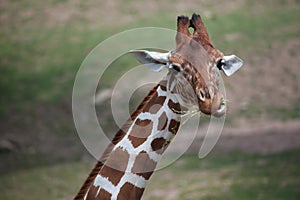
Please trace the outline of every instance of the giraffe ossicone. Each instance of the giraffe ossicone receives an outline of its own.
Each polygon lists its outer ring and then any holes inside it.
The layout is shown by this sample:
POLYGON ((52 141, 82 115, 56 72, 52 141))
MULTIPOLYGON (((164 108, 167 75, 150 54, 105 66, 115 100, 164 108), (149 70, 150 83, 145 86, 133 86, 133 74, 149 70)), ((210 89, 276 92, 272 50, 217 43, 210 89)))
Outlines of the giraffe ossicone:
POLYGON ((220 77, 217 70, 222 69, 226 75, 230 75, 239 69, 243 62, 235 56, 225 56, 211 44, 208 34, 202 21, 200 15, 193 14, 191 19, 184 16, 178 16, 177 23, 176 49, 168 52, 163 53, 143 50, 134 50, 130 51, 136 58, 140 62, 152 70, 158 72, 165 68, 168 72, 165 78, 158 83, 148 94, 116 134, 82 187, 77 195, 74 199, 99 200, 99 199, 134 200, 140 199, 147 184, 154 170, 162 155, 177 132, 181 123, 181 119, 184 114, 189 112, 191 108, 195 108, 205 114, 220 117, 226 113, 226 105, 223 94, 219 90, 220 77), (190 26, 195 30, 192 34, 189 30, 190 26))

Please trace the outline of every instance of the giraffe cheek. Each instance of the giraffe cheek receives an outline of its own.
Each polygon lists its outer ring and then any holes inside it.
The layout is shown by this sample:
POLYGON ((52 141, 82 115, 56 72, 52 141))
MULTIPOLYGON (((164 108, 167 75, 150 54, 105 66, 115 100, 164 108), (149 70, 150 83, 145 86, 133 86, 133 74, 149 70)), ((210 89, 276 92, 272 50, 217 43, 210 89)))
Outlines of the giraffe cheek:
POLYGON ((220 106, 220 101, 218 100, 216 100, 212 102, 212 106, 211 107, 212 113, 216 112, 220 106))
POLYGON ((203 102, 200 102, 199 106, 199 110, 203 113, 209 115, 212 113, 212 108, 211 104, 212 105, 210 100, 207 100, 203 102))

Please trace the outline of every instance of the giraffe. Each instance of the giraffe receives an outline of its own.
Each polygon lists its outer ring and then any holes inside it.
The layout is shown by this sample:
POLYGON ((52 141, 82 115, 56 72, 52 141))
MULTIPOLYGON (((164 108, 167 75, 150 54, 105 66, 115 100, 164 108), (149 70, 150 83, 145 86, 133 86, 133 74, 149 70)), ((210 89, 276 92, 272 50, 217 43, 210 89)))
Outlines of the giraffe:
POLYGON ((180 120, 183 114, 187 112, 193 106, 203 113, 209 115, 220 117, 226 113, 226 102, 223 96, 219 90, 219 77, 217 72, 219 69, 224 71, 226 75, 232 75, 242 64, 242 60, 235 56, 226 56, 212 45, 207 32, 200 15, 193 14, 191 19, 185 16, 178 16, 177 21, 176 49, 165 53, 141 50, 135 50, 131 51, 134 57, 140 62, 144 64, 152 70, 157 72, 165 68, 168 69, 168 73, 148 94, 116 134, 108 146, 76 196, 74 200, 101 200, 105 199, 124 200, 137 200, 141 198, 145 188, 159 160, 178 130, 181 122, 180 120), (189 27, 193 28, 194 32, 190 34, 189 27))

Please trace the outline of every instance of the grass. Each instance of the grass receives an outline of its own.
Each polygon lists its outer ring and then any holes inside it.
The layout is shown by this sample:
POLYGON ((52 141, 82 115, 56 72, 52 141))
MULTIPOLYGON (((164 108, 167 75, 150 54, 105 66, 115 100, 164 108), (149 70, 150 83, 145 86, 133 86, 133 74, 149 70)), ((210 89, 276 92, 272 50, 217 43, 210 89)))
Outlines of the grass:
POLYGON ((277 119, 285 121, 292 119, 296 119, 300 118, 300 106, 299 101, 300 100, 296 101, 292 104, 291 108, 281 107, 271 107, 267 108, 267 113, 271 116, 273 116, 277 119))
POLYGON ((300 16, 299 9, 293 9, 288 11, 283 9, 284 10, 267 10, 261 13, 254 15, 250 12, 244 11, 244 10, 231 13, 225 16, 225 17, 217 15, 213 20, 207 21, 207 29, 211 32, 212 38, 218 48, 223 49, 229 49, 232 51, 239 51, 245 47, 250 48, 256 47, 254 51, 259 51, 261 53, 266 52, 260 50, 265 49, 269 49, 275 41, 279 41, 283 42, 288 38, 295 37, 299 37, 299 32, 292 32, 280 33, 280 30, 284 29, 284 28, 297 23, 297 20, 300 16), (226 41, 224 35, 232 34, 236 32, 238 38, 238 42, 226 41))
MULTIPOLYGON (((145 193, 145 198, 153 200, 164 199, 175 193, 174 199, 182 200, 195 199, 207 200, 212 199, 272 199, 281 200, 285 199, 294 200, 299 199, 300 174, 299 170, 300 164, 299 156, 300 150, 297 149, 284 152, 266 155, 235 152, 224 154, 211 154, 206 158, 201 160, 195 155, 187 155, 182 157, 172 165, 156 172, 152 178, 148 187, 145 193)), ((4 200, 17 199, 29 200, 42 199, 71 199, 78 189, 92 167, 90 163, 84 162, 73 162, 23 170, 1 176, 0 189, 0 198, 4 200)))
POLYGON ((300 195, 298 188, 300 186, 299 171, 299 156, 297 156, 299 150, 285 152, 271 155, 247 154, 235 152, 224 155, 210 155, 203 160, 199 160, 195 155, 186 156, 167 169, 157 172, 151 180, 150 184, 146 191, 147 197, 152 200, 165 199, 169 199, 173 192, 176 194, 173 199, 199 199, 203 200, 216 199, 294 199, 298 199, 300 195))
POLYGON ((33 199, 62 199, 62 197, 66 197, 71 200, 72 195, 76 193, 77 183, 81 182, 84 178, 82 172, 87 172, 91 168, 90 164, 84 163, 70 163, 68 164, 63 164, 38 168, 34 168, 30 170, 25 170, 6 175, 1 178, 0 188, 1 191, 0 198, 4 200, 17 199, 33 199))
POLYGON ((299 100, 295 100, 294 102, 291 102, 289 106, 281 106, 271 105, 271 104, 264 109, 260 109, 262 108, 254 102, 250 103, 244 108, 236 112, 231 114, 227 120, 231 121, 235 118, 241 118, 254 119, 258 119, 262 117, 262 116, 266 116, 273 119, 283 121, 294 120, 299 119, 300 115, 300 107, 299 100))

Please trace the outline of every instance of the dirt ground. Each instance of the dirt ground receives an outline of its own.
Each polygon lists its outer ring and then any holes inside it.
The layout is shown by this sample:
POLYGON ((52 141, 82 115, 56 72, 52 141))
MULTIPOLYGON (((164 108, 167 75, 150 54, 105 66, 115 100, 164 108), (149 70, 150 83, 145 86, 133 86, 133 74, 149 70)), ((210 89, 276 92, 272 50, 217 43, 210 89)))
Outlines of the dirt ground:
MULTIPOLYGON (((297 121, 279 122, 281 121, 265 122, 263 123, 241 128, 230 128, 224 127, 223 131, 213 151, 220 153, 220 152, 239 151, 251 153, 261 153, 266 154, 279 152, 291 149, 300 148, 300 122, 298 119, 297 121)), ((190 153, 199 151, 199 144, 202 144, 203 141, 203 137, 197 137, 187 152, 190 153)), ((206 128, 202 128, 198 132, 205 131, 206 128)))

